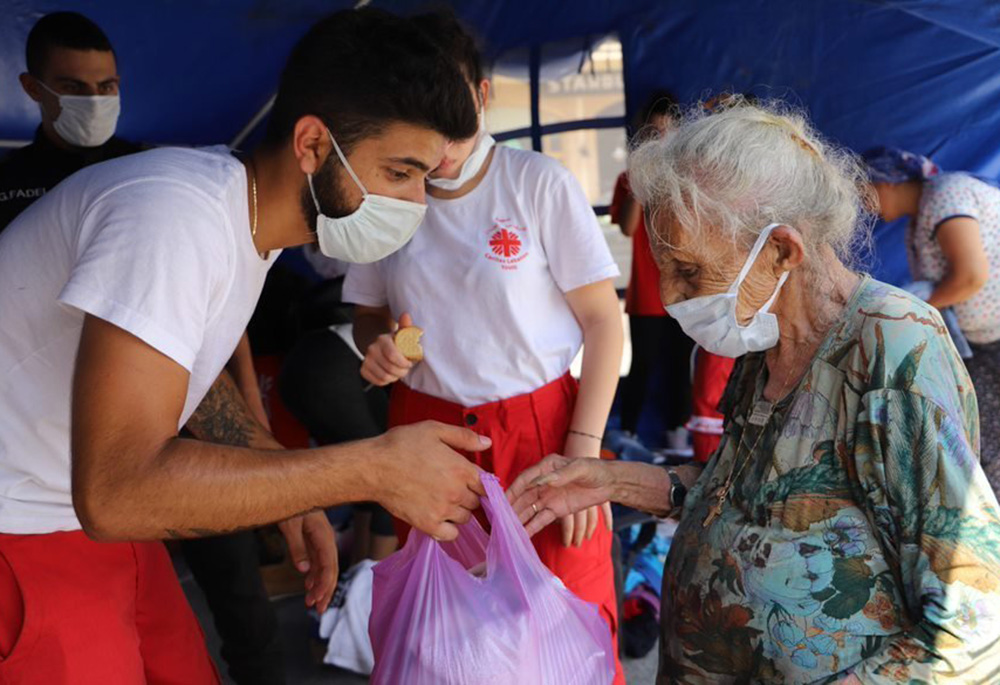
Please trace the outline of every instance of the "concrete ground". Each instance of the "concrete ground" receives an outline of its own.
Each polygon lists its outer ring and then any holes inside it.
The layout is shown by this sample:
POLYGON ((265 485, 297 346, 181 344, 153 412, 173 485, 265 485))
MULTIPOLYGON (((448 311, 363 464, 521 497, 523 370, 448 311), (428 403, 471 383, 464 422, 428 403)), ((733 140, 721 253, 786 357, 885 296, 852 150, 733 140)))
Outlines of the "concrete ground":
MULTIPOLYGON (((366 685, 369 679, 319 663, 319 657, 314 654, 312 643, 316 624, 306 613, 301 596, 276 600, 275 604, 281 627, 286 665, 287 685, 366 685)), ((178 569, 183 587, 202 625, 211 651, 221 672, 225 675, 225 667, 219 656, 219 639, 214 629, 204 596, 181 563, 178 569)), ((655 648, 646 658, 639 660, 625 660, 625 667, 628 685, 654 685, 657 663, 657 652, 655 648)), ((224 678, 225 685, 235 685, 231 679, 224 678)))

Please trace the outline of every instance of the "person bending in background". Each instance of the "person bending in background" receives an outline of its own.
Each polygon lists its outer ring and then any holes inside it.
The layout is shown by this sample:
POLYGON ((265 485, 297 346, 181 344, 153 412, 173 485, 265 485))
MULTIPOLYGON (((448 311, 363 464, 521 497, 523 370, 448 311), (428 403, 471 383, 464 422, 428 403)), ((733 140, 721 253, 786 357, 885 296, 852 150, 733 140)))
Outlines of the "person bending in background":
MULTIPOLYGON (((492 439, 492 449, 469 457, 508 486, 520 472, 555 451, 597 459, 617 383, 623 335, 613 278, 619 273, 591 208, 574 177, 556 161, 538 153, 497 146, 484 127, 490 91, 475 42, 454 16, 428 13, 413 20, 460 65, 477 104, 481 126, 477 136, 454 141, 428 182, 428 211, 421 229, 401 251, 377 263, 350 266, 343 298, 358 304, 354 338, 366 357, 361 369, 365 379, 381 387, 397 381, 390 402, 390 425, 399 426, 430 418, 467 427, 492 439), (404 326, 414 322, 425 329, 423 361, 413 364, 399 353, 390 334, 395 320, 404 326), (579 385, 569 374, 569 366, 584 343, 583 369, 579 385)), ((578 596, 597 605, 616 637, 617 605, 613 579, 610 511, 596 506, 560 519, 534 539, 541 560, 578 596)), ((619 664, 616 683, 625 683, 619 664)))
POLYGON ((1000 189, 969 174, 960 172, 943 173, 927 158, 894 148, 880 147, 867 151, 864 156, 878 198, 879 214, 886 222, 908 217, 905 239, 911 272, 916 280, 934 283, 927 302, 939 309, 952 308, 973 355, 965 361, 978 398, 981 436, 981 463, 995 492, 1000 493, 1000 189))
MULTIPOLYGON (((627 174, 623 172, 617 180, 610 209, 611 220, 618 224, 623 234, 632 239, 632 268, 625 301, 626 312, 629 316, 632 356, 630 369, 621 389, 621 429, 636 435, 654 374, 660 365, 665 366, 664 378, 670 385, 670 390, 666 395, 667 409, 664 421, 668 434, 667 446, 682 449, 688 446, 683 429, 691 413, 691 383, 690 360, 693 343, 674 320, 667 315, 660 300, 659 273, 654 260, 641 206, 635 200, 629 187, 627 174)), ((636 121, 636 136, 663 135, 673 126, 679 109, 676 98, 668 92, 654 94, 636 121)))

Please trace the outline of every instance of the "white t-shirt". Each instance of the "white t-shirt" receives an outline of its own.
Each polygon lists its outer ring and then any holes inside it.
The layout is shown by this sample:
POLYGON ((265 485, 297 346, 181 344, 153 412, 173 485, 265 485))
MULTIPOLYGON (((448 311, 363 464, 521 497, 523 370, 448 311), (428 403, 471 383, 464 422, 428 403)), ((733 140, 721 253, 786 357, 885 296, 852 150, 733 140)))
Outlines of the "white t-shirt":
POLYGON ((565 374, 582 344, 582 331, 566 300, 564 293, 618 275, 618 270, 589 203, 572 174, 554 160, 543 155, 498 145, 490 166, 481 183, 471 193, 452 201, 427 197, 429 207, 422 225, 405 248, 373 265, 351 265, 344 287, 343 300, 366 306, 388 306, 395 318, 408 311, 423 330, 424 359, 404 379, 412 389, 470 407, 531 392, 565 374))
POLYGON ((67 179, 21 214, 0 237, 0 532, 43 533, 81 528, 72 507, 70 481, 70 413, 73 371, 85 312, 106 320, 141 339, 191 372, 186 400, 179 426, 185 423, 229 359, 252 314, 274 254, 265 262, 256 252, 250 235, 245 167, 223 147, 198 150, 163 148, 90 166, 67 179))

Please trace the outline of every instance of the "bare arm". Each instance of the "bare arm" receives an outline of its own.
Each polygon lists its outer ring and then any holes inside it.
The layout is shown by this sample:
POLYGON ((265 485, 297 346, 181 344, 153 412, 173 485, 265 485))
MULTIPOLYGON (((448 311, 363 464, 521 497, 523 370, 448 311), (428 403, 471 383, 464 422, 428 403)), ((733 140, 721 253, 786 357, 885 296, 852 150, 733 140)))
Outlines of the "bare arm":
MULTIPOLYGON (((246 441, 247 447, 228 446, 178 438, 177 427, 187 391, 187 371, 137 338, 107 322, 88 316, 84 324, 74 378, 72 418, 72 482, 74 506, 85 530, 96 539, 115 540, 212 535, 281 520, 318 508, 349 501, 374 500, 425 531, 451 538, 456 531, 451 523, 466 518, 460 509, 476 508, 475 494, 482 491, 475 468, 453 450, 429 454, 449 444, 464 449, 483 449, 479 436, 454 433, 446 427, 426 423, 414 434, 393 432, 376 439, 314 450, 286 451, 276 460, 269 438, 261 438, 245 420, 223 412, 212 430, 225 432, 233 442, 246 441), (427 471, 436 472, 440 485, 423 477, 427 471)), ((191 425, 205 436, 207 426, 191 425)))
POLYGON ((626 193, 621 202, 621 206, 619 212, 619 226, 623 234, 627 237, 633 237, 637 231, 642 214, 642 207, 630 193, 626 193))
POLYGON ((968 217, 957 217, 944 222, 938 227, 936 238, 948 263, 948 273, 935 288, 927 303, 940 309, 964 302, 974 296, 986 283, 990 276, 990 267, 982 242, 978 220, 968 217))
POLYGON ((611 280, 604 280, 574 290, 566 294, 566 298, 583 331, 583 360, 579 392, 570 426, 572 431, 567 440, 567 456, 599 456, 600 439, 579 435, 579 432, 602 437, 618 383, 624 337, 618 299, 611 280))
MULTIPOLYGON (((611 501, 661 516, 670 514, 672 508, 670 498, 671 482, 666 468, 638 462, 626 462, 568 458, 557 455, 552 455, 520 474, 508 490, 508 497, 530 535, 535 534, 557 519, 606 501, 611 501)), ((673 469, 687 488, 693 486, 702 472, 701 465, 684 465, 673 469)))
MULTIPOLYGON (((583 362, 579 390, 563 453, 570 457, 600 457, 601 441, 618 382, 623 342, 623 333, 618 300, 611 281, 606 280, 578 288, 566 294, 566 298, 583 331, 583 362)), ((564 546, 581 545, 585 539, 591 538, 600 522, 599 507, 595 506, 561 519, 564 546)), ((610 529, 612 524, 610 504, 602 502, 604 523, 610 529)))
POLYGON ((199 440, 218 444, 267 450, 283 450, 283 447, 252 413, 229 371, 224 370, 208 392, 184 427, 199 440))

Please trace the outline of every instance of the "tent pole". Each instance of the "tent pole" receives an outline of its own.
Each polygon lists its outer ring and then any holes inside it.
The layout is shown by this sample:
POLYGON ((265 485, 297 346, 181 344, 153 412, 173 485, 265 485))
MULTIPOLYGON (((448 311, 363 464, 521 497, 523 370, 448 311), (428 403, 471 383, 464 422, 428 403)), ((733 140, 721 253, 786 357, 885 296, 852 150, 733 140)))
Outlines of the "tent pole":
POLYGON ((542 137, 540 117, 540 81, 541 47, 538 43, 530 47, 529 58, 530 84, 531 128, 532 149, 538 152, 542 152, 542 137))
POLYGON ((276 94, 273 94, 263 106, 229 144, 230 149, 237 149, 249 136, 256 128, 259 124, 270 112, 275 102, 276 94))

